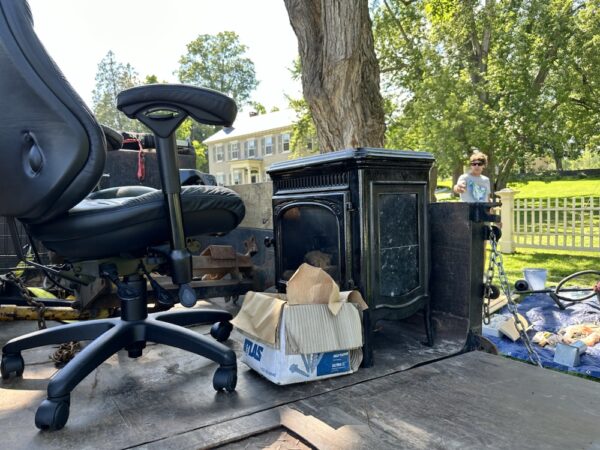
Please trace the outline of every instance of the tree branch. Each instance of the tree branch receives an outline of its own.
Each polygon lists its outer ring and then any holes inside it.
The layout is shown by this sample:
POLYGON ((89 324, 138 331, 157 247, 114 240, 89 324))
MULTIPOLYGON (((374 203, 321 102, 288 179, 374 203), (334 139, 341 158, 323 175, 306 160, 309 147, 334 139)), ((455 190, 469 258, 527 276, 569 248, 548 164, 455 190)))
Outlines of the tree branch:
MULTIPOLYGON (((396 14, 392 9, 387 0, 383 0, 385 6, 395 23, 397 24, 401 34, 406 43, 409 48, 410 52, 417 55, 420 61, 422 61, 423 57, 420 49, 415 46, 413 41, 409 37, 404 28, 401 21, 396 14)), ((419 65, 415 69, 419 79, 423 79, 423 72, 419 65)), ((401 0, 404 5, 408 6, 414 2, 411 0, 405 1, 401 0)))

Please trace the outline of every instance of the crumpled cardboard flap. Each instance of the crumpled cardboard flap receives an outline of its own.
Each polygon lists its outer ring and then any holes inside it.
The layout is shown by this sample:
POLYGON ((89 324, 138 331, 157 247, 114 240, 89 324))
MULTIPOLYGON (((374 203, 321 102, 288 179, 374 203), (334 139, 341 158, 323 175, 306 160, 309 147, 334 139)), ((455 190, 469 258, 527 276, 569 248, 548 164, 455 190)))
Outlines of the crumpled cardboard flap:
POLYGON ((283 295, 260 293, 249 291, 245 296, 242 306, 236 317, 232 319, 231 323, 237 328, 265 342, 275 346, 277 339, 277 332, 280 321, 282 309, 286 302, 283 295))
POLYGON ((340 292, 339 297, 339 302, 345 302, 354 304, 361 312, 368 309, 368 305, 364 300, 359 290, 353 290, 351 291, 346 291, 340 292))
POLYGON ((301 265, 288 282, 286 290, 288 303, 289 305, 312 304, 327 304, 331 312, 335 315, 337 315, 341 307, 339 287, 330 275, 321 269, 305 263, 301 265))
POLYGON ((351 304, 341 302, 339 312, 335 317, 330 313, 327 305, 319 304, 285 306, 282 320, 285 322, 285 354, 289 355, 298 354, 307 354, 354 349, 363 346, 361 320, 358 308, 351 304))

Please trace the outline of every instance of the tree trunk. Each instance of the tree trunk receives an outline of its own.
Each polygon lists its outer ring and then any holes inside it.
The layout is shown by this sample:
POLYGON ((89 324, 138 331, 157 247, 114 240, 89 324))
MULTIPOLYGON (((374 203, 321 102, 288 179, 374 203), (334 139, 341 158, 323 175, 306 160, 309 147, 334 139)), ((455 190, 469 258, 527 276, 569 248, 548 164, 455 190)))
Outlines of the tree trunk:
POLYGON ((456 161, 453 163, 452 174, 452 196, 454 197, 458 197, 458 194, 455 194, 453 190, 454 187, 457 183, 458 179, 464 172, 464 167, 463 162, 459 160, 460 161, 456 161))
POLYGON ((562 172, 563 170, 563 160, 562 155, 557 152, 553 151, 552 154, 554 161, 555 161, 556 169, 558 172, 562 172))
POLYGON ((498 175, 495 180, 495 182, 492 186, 493 193, 494 192, 504 189, 507 186, 508 180, 515 162, 515 158, 510 158, 501 166, 498 175))
POLYGON ((429 201, 432 202, 436 202, 437 200, 435 193, 437 187, 438 169, 437 164, 434 163, 429 173, 429 201))
POLYGON ((379 88, 379 68, 375 53, 367 0, 284 0, 292 27, 297 37, 302 70, 303 93, 311 112, 315 124, 321 153, 347 148, 383 146, 385 129, 383 103, 379 88))

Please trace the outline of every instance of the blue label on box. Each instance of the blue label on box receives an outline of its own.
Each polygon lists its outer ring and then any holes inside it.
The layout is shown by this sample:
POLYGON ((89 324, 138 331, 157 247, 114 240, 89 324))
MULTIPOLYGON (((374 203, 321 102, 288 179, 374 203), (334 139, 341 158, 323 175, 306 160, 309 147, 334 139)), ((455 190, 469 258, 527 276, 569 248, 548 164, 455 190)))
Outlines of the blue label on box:
POLYGON ((317 366, 317 376, 327 375, 331 374, 347 372, 350 370, 350 362, 349 351, 338 352, 328 352, 323 354, 322 357, 317 366))
POLYGON ((244 344, 244 352, 250 357, 260 362, 262 357, 262 353, 264 348, 260 345, 249 340, 250 339, 245 339, 244 344))

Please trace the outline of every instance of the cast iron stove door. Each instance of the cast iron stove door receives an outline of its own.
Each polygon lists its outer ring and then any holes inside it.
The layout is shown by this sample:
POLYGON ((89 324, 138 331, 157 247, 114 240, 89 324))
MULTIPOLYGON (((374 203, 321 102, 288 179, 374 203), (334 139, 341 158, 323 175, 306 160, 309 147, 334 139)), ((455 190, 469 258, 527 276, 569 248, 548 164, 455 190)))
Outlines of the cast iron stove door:
POLYGON ((306 263, 319 267, 328 272, 335 281, 343 287, 349 268, 346 260, 345 241, 347 234, 345 230, 347 222, 344 208, 346 194, 325 194, 300 197, 286 197, 275 204, 276 248, 278 254, 276 272, 279 289, 285 289, 285 284, 301 264, 306 263))
POLYGON ((425 231, 426 183, 396 183, 374 182, 371 185, 371 215, 372 219, 371 240, 371 281, 373 296, 371 303, 376 309, 376 315, 380 318, 388 317, 397 319, 407 317, 424 307, 428 294, 425 231))

